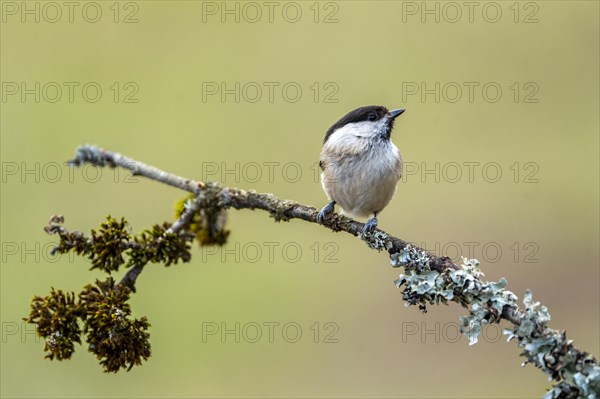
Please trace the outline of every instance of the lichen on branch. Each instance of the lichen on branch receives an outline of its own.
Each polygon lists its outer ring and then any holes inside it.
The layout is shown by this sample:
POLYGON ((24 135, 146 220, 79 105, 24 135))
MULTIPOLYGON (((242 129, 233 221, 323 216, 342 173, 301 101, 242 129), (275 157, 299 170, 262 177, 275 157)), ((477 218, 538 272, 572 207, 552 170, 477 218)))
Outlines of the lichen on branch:
POLYGON ((96 285, 87 285, 77 296, 72 292, 66 294, 59 290, 52 289, 51 293, 45 297, 36 296, 32 301, 30 314, 24 321, 35 324, 39 335, 45 339, 46 358, 60 360, 70 359, 75 350, 75 343, 81 344, 81 335, 85 336, 89 351, 95 354, 106 372, 116 372, 122 369, 130 370, 134 365, 138 365, 151 354, 148 329, 150 325, 145 317, 138 319, 131 319, 131 309, 128 303, 131 291, 126 285, 116 284, 111 277, 104 281, 96 281, 96 285))
MULTIPOLYGON (((68 163, 77 167, 87 163, 100 167, 122 167, 136 174, 192 193, 178 204, 175 222, 158 224, 140 234, 132 236, 125 220, 108 217, 97 232, 92 231, 90 238, 79 232, 71 232, 62 226, 64 219, 60 216, 53 217, 45 231, 59 236, 59 242, 53 252, 62 253, 72 251, 91 260, 92 266, 108 273, 117 272, 123 264, 130 269, 117 284, 111 278, 94 286, 88 285, 78 297, 53 290, 48 297, 34 297, 27 321, 36 324, 38 333, 46 339, 46 357, 62 360, 70 357, 82 334, 86 335, 91 351, 96 354, 106 371, 115 371, 138 364, 150 355, 147 329, 150 325, 145 318, 130 319, 131 309, 126 302, 135 290, 135 281, 148 263, 162 263, 168 265, 191 260, 190 245, 194 239, 201 245, 224 244, 230 232, 225 229, 227 209, 256 209, 265 211, 277 221, 299 220, 316 223, 317 209, 289 200, 282 200, 271 194, 263 194, 213 183, 200 182, 174 175, 111 151, 88 145, 77 148, 76 157, 68 163), (126 351, 125 355, 118 357, 118 351, 126 351), (79 329, 78 319, 82 321, 83 329, 79 329)), ((455 302, 468 309, 469 314, 461 318, 461 330, 468 336, 471 345, 476 343, 479 335, 486 324, 506 321, 513 325, 504 332, 523 349, 522 355, 556 383, 546 394, 546 398, 600 398, 600 366, 593 356, 576 348, 566 335, 547 326, 550 316, 546 308, 533 300, 530 292, 525 293, 523 310, 519 306, 516 295, 506 289, 507 281, 485 282, 477 260, 464 258, 461 264, 456 264, 448 257, 438 256, 406 241, 379 230, 363 235, 363 224, 347 217, 332 213, 326 217, 323 226, 333 231, 343 231, 359 238, 372 249, 388 252, 393 267, 403 267, 404 271, 396 282, 407 305, 416 305, 425 312, 428 305, 455 302)))
POLYGON ((95 286, 88 284, 79 295, 81 309, 85 311, 83 332, 86 334, 89 345, 89 351, 95 354, 105 371, 110 372, 116 372, 122 369, 130 370, 135 365, 139 365, 151 355, 151 349, 149 341, 150 334, 146 332, 150 325, 145 316, 138 319, 131 319, 131 306, 127 303, 131 292, 130 288, 122 284, 116 284, 112 278, 108 278, 105 282, 97 281, 95 286))

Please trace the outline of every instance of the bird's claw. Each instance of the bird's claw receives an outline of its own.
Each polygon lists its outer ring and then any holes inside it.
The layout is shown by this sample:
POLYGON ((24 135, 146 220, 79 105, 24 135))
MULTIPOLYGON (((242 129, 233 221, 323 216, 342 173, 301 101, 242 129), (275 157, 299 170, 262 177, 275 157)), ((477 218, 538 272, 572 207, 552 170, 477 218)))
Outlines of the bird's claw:
POLYGON ((324 221, 327 215, 333 211, 334 209, 335 202, 330 202, 330 203, 323 207, 319 212, 317 216, 317 223, 322 224, 323 224, 324 221))
POLYGON ((363 235, 371 232, 377 227, 378 221, 376 217, 374 217, 369 219, 368 220, 364 225, 363 230, 363 235))

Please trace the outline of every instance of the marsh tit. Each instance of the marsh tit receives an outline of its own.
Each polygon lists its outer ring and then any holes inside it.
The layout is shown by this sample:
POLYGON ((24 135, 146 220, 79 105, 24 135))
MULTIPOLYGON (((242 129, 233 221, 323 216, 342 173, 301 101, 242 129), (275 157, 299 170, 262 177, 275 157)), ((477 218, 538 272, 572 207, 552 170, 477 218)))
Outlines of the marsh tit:
POLYGON ((377 226, 377 216, 390 201, 395 193, 397 183, 401 177, 403 164, 401 154, 390 138, 395 119, 405 111, 404 109, 389 110, 382 106, 364 106, 350 112, 330 127, 326 133, 320 157, 321 179, 322 186, 330 202, 318 213, 317 222, 322 223, 329 213, 333 211, 336 203, 340 206, 344 214, 359 217, 367 217, 374 215, 365 223, 363 234, 374 230, 377 226))

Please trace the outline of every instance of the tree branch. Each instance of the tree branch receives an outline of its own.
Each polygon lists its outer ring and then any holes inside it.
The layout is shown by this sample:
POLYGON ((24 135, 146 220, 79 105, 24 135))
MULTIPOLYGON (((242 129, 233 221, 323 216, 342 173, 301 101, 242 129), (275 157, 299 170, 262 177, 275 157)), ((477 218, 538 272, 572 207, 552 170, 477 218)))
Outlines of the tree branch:
MULTIPOLYGON (((547 327, 550 317, 546 308, 532 301, 530 291, 525 294, 523 310, 517 303, 517 298, 512 292, 505 290, 506 279, 497 283, 482 281, 483 273, 479 270, 477 261, 464 259, 462 265, 455 264, 450 258, 438 256, 379 229, 363 235, 363 224, 342 215, 330 214, 324 221, 323 226, 337 232, 342 231, 361 238, 370 248, 380 251, 385 249, 390 255, 392 266, 396 267, 403 266, 406 274, 402 274, 396 283, 399 288, 404 286, 403 297, 410 304, 418 304, 424 311, 427 304, 453 301, 470 308, 470 315, 462 318, 463 330, 474 344, 483 325, 505 319, 514 326, 506 332, 510 339, 516 338, 520 347, 524 348, 523 356, 542 370, 558 383, 546 397, 571 397, 599 395, 600 389, 600 368, 597 361, 593 356, 574 347, 565 334, 547 327)), ((99 166, 121 167, 129 170, 135 175, 142 176, 192 193, 196 197, 187 204, 184 212, 167 232, 174 233, 182 232, 197 212, 204 208, 221 209, 258 209, 266 211, 277 221, 288 221, 295 218, 316 224, 318 209, 289 200, 282 200, 271 194, 263 194, 213 183, 200 182, 174 175, 111 151, 88 145, 78 147, 75 159, 68 162, 75 167, 87 163, 99 166)), ((133 286, 143 267, 133 266, 120 282, 133 286)))
MULTIPOLYGON (((194 215, 201 209, 203 204, 205 201, 205 197, 203 193, 199 193, 197 197, 193 200, 186 202, 185 209, 182 214, 164 234, 178 234, 190 223, 194 215)), ((129 270, 120 281, 119 284, 123 284, 128 286, 135 291, 135 283, 139 275, 143 270, 145 263, 134 266, 129 270)), ((176 176, 172 175, 170 177, 180 179, 176 176)), ((169 180, 173 182, 173 179, 169 180)))

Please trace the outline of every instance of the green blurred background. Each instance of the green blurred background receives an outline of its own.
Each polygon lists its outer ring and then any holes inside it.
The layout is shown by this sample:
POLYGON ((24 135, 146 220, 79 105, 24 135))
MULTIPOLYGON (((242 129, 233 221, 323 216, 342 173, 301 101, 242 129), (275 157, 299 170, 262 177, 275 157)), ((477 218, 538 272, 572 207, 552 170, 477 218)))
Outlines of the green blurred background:
POLYGON ((532 366, 522 367, 515 343, 505 343, 499 328, 490 327, 481 343, 470 347, 466 338, 457 337, 458 318, 466 312, 457 305, 431 307, 427 314, 405 307, 393 283, 401 270, 391 268, 386 254, 373 252, 354 238, 299 221, 275 224, 264 212, 232 211, 229 216, 230 242, 224 251, 194 248, 190 264, 148 267, 138 281, 138 293, 132 298, 133 314, 150 318, 153 355, 143 366, 115 375, 106 375, 82 345, 69 362, 43 360, 43 344, 21 320, 33 295, 45 295, 53 287, 77 291, 103 274, 89 271, 83 259, 47 255, 54 239, 41 230, 52 214, 64 214, 67 228, 85 231, 97 227, 107 214, 127 217, 135 232, 173 217, 173 205, 182 192, 120 172, 87 168, 69 171, 63 164, 81 143, 94 143, 189 178, 216 180, 321 207, 327 202, 314 173, 324 132, 336 120, 354 107, 370 104, 407 108, 392 136, 407 162, 407 173, 392 204, 380 216, 380 228, 453 257, 460 253, 480 259, 487 279, 508 278, 510 289, 521 298, 528 287, 552 314, 551 328, 565 329, 578 347, 599 357, 599 112, 599 2, 565 1, 475 3, 472 16, 464 3, 370 1, 273 3, 272 16, 264 3, 165 1, 112 2, 74 3, 71 23, 68 6, 33 2, 2 2, 1 55, 2 105, 1 128, 2 138, 1 395, 5 397, 538 397, 550 386, 544 375, 532 366), (203 335, 208 325, 235 329, 238 322, 240 334, 203 335), (224 82, 233 94, 210 94, 224 82), (252 343, 259 325, 263 336, 252 343), (94 86, 103 90, 96 103, 94 86), (74 87, 72 102, 66 85, 74 87), (22 95, 22 84, 33 93, 22 95))

